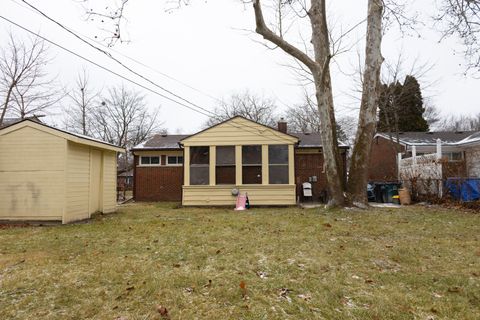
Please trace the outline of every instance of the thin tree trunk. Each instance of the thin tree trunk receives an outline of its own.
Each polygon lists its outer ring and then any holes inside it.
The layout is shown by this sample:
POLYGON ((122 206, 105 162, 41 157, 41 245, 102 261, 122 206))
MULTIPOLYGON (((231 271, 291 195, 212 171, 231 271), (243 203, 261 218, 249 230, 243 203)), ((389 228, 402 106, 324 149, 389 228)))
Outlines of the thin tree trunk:
POLYGON ((358 204, 363 205, 367 203, 366 188, 368 181, 368 169, 370 158, 370 153, 372 142, 376 127, 376 113, 377 109, 380 80, 380 71, 383 60, 381 53, 382 30, 383 0, 368 0, 367 32, 366 45, 365 68, 363 82, 363 88, 356 142, 353 150, 349 174, 348 191, 354 204, 358 204))
POLYGON ((0 126, 1 126, 4 120, 5 115, 8 107, 8 105, 10 101, 11 94, 16 84, 14 81, 10 86, 7 92, 7 93, 5 101, 4 107, 0 116, 0 126))

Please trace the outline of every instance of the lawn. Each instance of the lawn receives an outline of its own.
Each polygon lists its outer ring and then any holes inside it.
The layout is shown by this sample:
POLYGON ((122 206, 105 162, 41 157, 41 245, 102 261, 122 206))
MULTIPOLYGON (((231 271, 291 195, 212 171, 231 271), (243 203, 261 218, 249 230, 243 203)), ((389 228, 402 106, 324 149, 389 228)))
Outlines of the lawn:
POLYGON ((226 209, 178 208, 173 204, 133 204, 122 206, 117 214, 97 216, 88 223, 38 227, 20 227, 0 229, 0 319, 302 319, 478 319, 480 314, 480 214, 436 208, 411 207, 399 209, 346 210, 326 211, 322 209, 266 208, 237 212, 226 209), (162 305, 163 317, 156 309, 162 305))

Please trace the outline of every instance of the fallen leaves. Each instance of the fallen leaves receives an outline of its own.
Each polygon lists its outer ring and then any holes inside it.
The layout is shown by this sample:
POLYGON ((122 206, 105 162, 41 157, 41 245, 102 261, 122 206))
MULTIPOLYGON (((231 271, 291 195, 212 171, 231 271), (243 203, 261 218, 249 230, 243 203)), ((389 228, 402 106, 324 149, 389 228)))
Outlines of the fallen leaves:
POLYGON ((309 302, 310 301, 312 297, 311 294, 301 294, 297 295, 297 297, 307 302, 309 302))
POLYGON ((458 293, 462 291, 462 288, 458 287, 459 286, 456 286, 448 288, 447 292, 448 291, 450 293, 458 293))
POLYGON ((246 283, 242 280, 239 285, 241 291, 242 297, 243 299, 247 299, 247 292, 246 283))
POLYGON ((289 296, 289 293, 293 291, 292 290, 287 288, 281 288, 278 290, 278 294, 279 298, 287 300, 290 304, 292 300, 291 299, 289 296))
POLYGON ((157 311, 163 319, 170 319, 169 313, 166 307, 162 306, 163 305, 158 305, 156 308, 157 311))

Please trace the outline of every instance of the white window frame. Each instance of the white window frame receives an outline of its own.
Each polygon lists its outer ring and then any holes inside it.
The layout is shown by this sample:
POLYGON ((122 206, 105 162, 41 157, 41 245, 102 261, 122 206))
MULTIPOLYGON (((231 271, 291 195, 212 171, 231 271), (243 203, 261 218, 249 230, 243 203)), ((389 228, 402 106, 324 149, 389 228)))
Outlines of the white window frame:
MULTIPOLYGON (((154 155, 150 156, 146 155, 145 156, 141 155, 139 161, 139 167, 155 167, 162 166, 161 163, 161 155, 154 155), (157 164, 143 164, 142 162, 142 158, 147 158, 152 158, 153 157, 158 157, 159 159, 159 163, 157 164)), ((151 159, 150 159, 150 163, 151 161, 151 159)))
POLYGON ((184 156, 182 155, 166 155, 166 164, 164 165, 169 166, 183 166, 183 160, 182 163, 178 163, 178 159, 179 157, 184 158, 184 156), (169 164, 169 163, 168 159, 171 158, 176 158, 176 163, 174 164, 169 164))

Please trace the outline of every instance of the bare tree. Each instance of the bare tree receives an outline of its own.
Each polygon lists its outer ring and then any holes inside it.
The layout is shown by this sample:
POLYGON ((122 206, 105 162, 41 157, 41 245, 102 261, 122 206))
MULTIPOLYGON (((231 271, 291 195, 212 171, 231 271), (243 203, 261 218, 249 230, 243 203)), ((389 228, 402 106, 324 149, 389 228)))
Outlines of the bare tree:
POLYGON ((49 60, 47 57, 47 48, 44 43, 40 38, 33 38, 27 43, 20 40, 10 33, 8 44, 1 50, 0 63, 0 91, 2 94, 2 102, 0 112, 0 126, 6 114, 23 118, 41 111, 44 111, 58 102, 62 97, 57 89, 54 88, 53 79, 49 78, 44 69, 49 60))
POLYGON ((82 73, 78 74, 74 88, 67 93, 70 100, 70 105, 64 111, 65 116, 64 123, 66 128, 71 131, 80 133, 84 135, 93 136, 93 130, 92 126, 94 121, 94 108, 100 104, 99 100, 100 96, 100 93, 91 88, 89 78, 87 71, 83 69, 82 73))
POLYGON ((229 98, 222 100, 213 112, 213 115, 209 118, 205 124, 206 127, 213 125, 238 115, 262 124, 274 127, 276 123, 275 113, 277 108, 275 100, 262 95, 255 94, 245 89, 245 91, 231 95, 229 98))
POLYGON ((462 52, 466 60, 466 71, 472 71, 477 74, 480 72, 480 43, 478 39, 480 35, 480 0, 440 0, 440 11, 435 18, 439 29, 443 32, 443 38, 452 36, 456 36, 460 38, 464 45, 462 52))
MULTIPOLYGON (((313 55, 309 55, 304 50, 293 45, 284 38, 284 34, 280 33, 269 27, 265 21, 261 0, 254 0, 253 4, 256 21, 256 32, 269 42, 275 45, 294 58, 311 74, 314 81, 315 93, 320 121, 320 126, 330 197, 330 205, 345 205, 343 171, 338 145, 337 133, 334 109, 332 85, 330 73, 330 64, 335 53, 327 22, 326 0, 312 1, 309 8, 306 7, 307 3, 302 1, 286 1, 285 5, 298 5, 297 9, 301 10, 304 17, 308 17, 312 30, 311 42, 313 47, 313 55)), ((383 1, 377 0, 369 0, 368 4, 367 23, 367 42, 363 87, 363 96, 360 108, 360 116, 355 145, 352 156, 348 187, 353 202, 366 203, 365 190, 368 158, 376 121, 376 106, 381 65, 383 60, 380 49, 382 34, 383 1)))
MULTIPOLYGON (((380 82, 380 70, 383 60, 381 53, 381 46, 383 31, 383 19, 397 21, 403 18, 403 7, 398 5, 398 1, 388 0, 367 0, 368 8, 366 14, 366 37, 365 60, 363 74, 362 98, 360 104, 359 119, 355 144, 353 151, 347 189, 344 183, 344 174, 338 144, 330 69, 331 62, 341 50, 335 50, 339 47, 337 42, 332 41, 327 22, 326 0, 311 1, 297 0, 276 0, 270 8, 275 8, 274 23, 267 22, 264 13, 265 7, 262 0, 252 0, 255 19, 256 32, 263 37, 266 42, 281 50, 298 61, 301 66, 310 72, 314 81, 315 93, 320 120, 323 151, 325 159, 325 170, 327 178, 330 197, 329 204, 333 206, 344 206, 348 199, 363 206, 366 202, 367 167, 373 135, 375 130, 378 93, 380 82), (312 33, 310 42, 303 42, 312 46, 308 49, 297 46, 285 38, 287 28, 284 20, 279 20, 279 15, 283 14, 281 9, 289 7, 295 19, 305 19, 309 21, 312 33), (345 189, 349 192, 350 197, 345 197, 345 189)), ((363 21, 354 25, 354 29, 361 25, 363 21)), ((177 5, 185 1, 176 0, 177 5)), ((404 22, 399 25, 405 26, 404 22)))
POLYGON ((424 117, 427 121, 428 124, 430 128, 435 128, 441 119, 441 116, 440 111, 435 105, 429 104, 428 105, 428 100, 426 105, 424 113, 424 117))
POLYGON ((126 88, 127 87, 123 86, 110 88, 107 95, 100 104, 93 109, 93 116, 94 122, 92 129, 94 136, 108 142, 122 147, 128 149, 135 145, 145 141, 160 129, 161 124, 158 119, 159 109, 155 112, 149 112, 144 96, 137 92, 126 88))
POLYGON ((439 121, 436 126, 436 129, 440 131, 480 131, 480 113, 475 115, 451 115, 439 121))
MULTIPOLYGON (((288 127, 290 132, 313 133, 321 133, 321 123, 318 111, 318 108, 314 99, 306 91, 304 94, 304 98, 303 103, 287 107, 285 114, 285 118, 289 125, 288 127)), ((337 117, 336 127, 338 138, 341 142, 353 145, 355 136, 357 121, 352 117, 343 116, 345 117, 337 117)))

